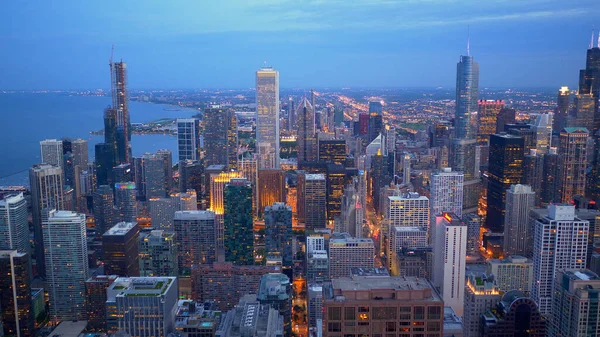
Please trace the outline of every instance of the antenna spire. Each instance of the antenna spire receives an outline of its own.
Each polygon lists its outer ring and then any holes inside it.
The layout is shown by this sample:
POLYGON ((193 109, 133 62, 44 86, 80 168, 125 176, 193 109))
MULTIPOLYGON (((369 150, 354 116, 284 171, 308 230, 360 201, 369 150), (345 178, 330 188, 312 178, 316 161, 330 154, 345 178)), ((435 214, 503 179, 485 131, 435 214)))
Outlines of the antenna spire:
MULTIPOLYGON (((594 43, 595 31, 596 30, 592 29, 591 41, 590 42, 589 48, 592 49, 594 47, 594 43)), ((599 33, 599 37, 600 39, 600 35, 599 33)))
POLYGON ((598 31, 597 43, 597 47, 600 48, 600 28, 598 31))
POLYGON ((470 25, 468 25, 468 31, 467 48, 467 56, 470 56, 470 25))
POLYGON ((114 43, 111 48, 111 54, 110 61, 111 65, 113 63, 114 49, 114 43))

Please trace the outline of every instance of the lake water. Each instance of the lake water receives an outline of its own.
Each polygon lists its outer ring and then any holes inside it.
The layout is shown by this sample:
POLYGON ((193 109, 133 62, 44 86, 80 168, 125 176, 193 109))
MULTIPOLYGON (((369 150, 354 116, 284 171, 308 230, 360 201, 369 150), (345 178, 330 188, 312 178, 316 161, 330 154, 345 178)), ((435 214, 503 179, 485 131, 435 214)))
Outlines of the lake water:
MULTIPOLYGON (((104 141, 104 136, 89 135, 91 131, 103 129, 103 111, 110 103, 110 97, 84 96, 71 96, 64 94, 6 94, 0 92, 0 152, 0 185, 29 185, 27 169, 40 161, 39 140, 55 138, 59 139, 65 137, 86 139, 88 143, 90 162, 94 157, 94 145, 104 141)), ((176 111, 166 110, 169 106, 138 102, 130 102, 131 123, 143 123, 165 118, 191 117, 197 112, 192 109, 183 109, 176 111)), ((147 152, 154 152, 159 149, 167 149, 172 150, 174 161, 177 157, 177 137, 166 135, 132 135, 132 152, 135 157, 147 152)))

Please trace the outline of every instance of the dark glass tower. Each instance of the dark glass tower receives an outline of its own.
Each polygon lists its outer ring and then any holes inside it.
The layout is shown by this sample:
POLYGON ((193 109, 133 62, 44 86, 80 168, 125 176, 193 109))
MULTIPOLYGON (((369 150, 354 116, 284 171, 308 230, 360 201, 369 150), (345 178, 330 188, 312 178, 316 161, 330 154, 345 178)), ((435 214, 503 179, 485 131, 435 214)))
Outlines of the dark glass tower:
POLYGON ((233 178, 226 186, 224 190, 224 235, 225 261, 240 265, 250 265, 254 264, 254 239, 252 209, 252 185, 244 178, 233 178))
POLYGON ((298 162, 313 162, 317 160, 318 153, 317 152, 317 141, 315 135, 315 111, 311 104, 305 96, 301 101, 297 110, 296 114, 298 118, 297 154, 298 158, 298 162))
POLYGON ((205 109, 203 122, 204 128, 203 137, 204 135, 205 163, 206 167, 213 165, 224 165, 229 169, 235 169, 237 166, 237 120, 233 110, 220 107, 218 104, 209 108, 205 109))
POLYGON ((490 136, 489 174, 488 178, 487 201, 487 214, 485 227, 489 230, 496 233, 502 233, 504 229, 504 224, 506 192, 512 184, 521 184, 523 173, 523 138, 512 135, 511 134, 495 134, 490 136))
POLYGON ((27 337, 35 335, 34 326, 34 320, 32 307, 31 286, 30 263, 29 255, 12 250, 13 251, 0 251, 0 293, 0 304, 1 308, 0 323, 0 335, 27 337))
POLYGON ((291 269, 293 261, 292 250, 292 210, 290 206, 287 206, 283 203, 277 202, 272 205, 265 208, 265 235, 266 233, 265 249, 268 254, 275 254, 281 256, 284 269, 291 269))
POLYGON ((461 56, 457 67, 456 90, 455 134, 455 138, 464 139, 472 138, 471 114, 477 111, 478 107, 479 66, 472 56, 461 56))
POLYGON ((112 59, 110 63, 111 79, 112 107, 115 120, 116 131, 115 134, 116 148, 115 157, 117 164, 131 163, 131 148, 130 144, 131 138, 131 125, 128 105, 127 82, 127 71, 125 62, 112 62, 112 59))

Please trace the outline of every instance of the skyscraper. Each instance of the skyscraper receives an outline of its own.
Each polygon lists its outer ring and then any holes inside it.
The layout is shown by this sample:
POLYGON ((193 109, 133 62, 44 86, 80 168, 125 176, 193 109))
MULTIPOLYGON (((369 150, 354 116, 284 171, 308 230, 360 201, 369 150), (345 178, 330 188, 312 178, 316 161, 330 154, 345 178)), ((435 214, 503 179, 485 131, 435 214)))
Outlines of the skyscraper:
POLYGON ((481 316, 480 327, 480 336, 491 337, 517 336, 546 337, 546 328, 547 322, 539 308, 535 300, 527 296, 522 291, 513 290, 505 293, 499 303, 493 308, 481 316))
POLYGON ((40 141, 41 157, 41 163, 63 168, 63 143, 61 140, 53 139, 48 139, 40 141))
POLYGON ((496 233, 502 233, 504 229, 504 223, 506 192, 510 187, 510 185, 521 183, 523 174, 523 139, 519 137, 503 133, 491 135, 490 140, 490 150, 488 175, 487 198, 487 214, 485 227, 489 230, 496 233))
POLYGON ((179 161, 188 160, 198 160, 200 153, 200 121, 195 118, 183 118, 181 119, 177 119, 178 152, 179 161))
POLYGON ((132 159, 131 152, 131 124, 128 104, 127 81, 127 68, 125 62, 113 62, 111 58, 110 65, 111 81, 112 107, 106 110, 109 115, 113 116, 114 122, 107 129, 106 120, 106 111, 105 114, 105 143, 110 145, 113 150, 113 156, 115 160, 115 165, 126 163, 130 163, 132 159))
POLYGON ((462 172, 456 172, 449 168, 444 168, 442 171, 434 173, 431 177, 430 198, 430 203, 431 209, 430 216, 434 222, 436 216, 445 212, 453 213, 460 217, 462 215, 463 203, 463 192, 464 176, 462 172))
POLYGON ((26 253, 30 255, 29 230, 28 219, 27 202, 21 193, 13 195, 8 195, 0 200, 0 250, 15 250, 21 253, 26 253))
POLYGON ((595 124, 595 112, 596 98, 591 94, 577 94, 574 101, 575 113, 575 118, 568 121, 567 123, 569 127, 578 127, 585 128, 590 131, 594 130, 595 124))
POLYGON ((569 114, 570 102, 570 91, 568 87, 564 86, 559 89, 557 99, 557 107, 555 111, 555 116, 553 123, 553 130, 561 130, 566 126, 567 118, 569 114))
POLYGON ((124 182, 122 183, 115 183, 115 194, 116 216, 118 222, 137 222, 137 215, 136 186, 134 182, 124 182))
POLYGON ((29 172, 29 177, 31 192, 32 220, 34 231, 34 239, 36 266, 38 275, 45 276, 44 238, 42 228, 42 211, 47 208, 50 209, 64 209, 64 193, 62 168, 44 164, 32 166, 29 172))
POLYGON ((536 149, 531 149, 529 154, 526 154, 523 159, 523 176, 522 183, 531 187, 532 191, 536 193, 535 200, 535 205, 538 206, 541 204, 543 186, 544 176, 544 155, 536 149))
POLYGON ((254 264, 254 238, 252 208, 252 187, 245 178, 234 178, 225 186, 224 197, 224 237, 225 261, 240 265, 245 265, 254 264))
POLYGON ((286 196, 285 172, 279 169, 270 169, 266 170, 258 170, 258 185, 259 213, 261 217, 264 213, 267 206, 271 206, 276 202, 285 202, 286 196))
POLYGON ((313 162, 317 160, 318 154, 317 145, 318 147, 315 131, 315 112, 313 107, 305 96, 300 102, 297 110, 298 122, 297 148, 298 162, 313 162))
POLYGON ((256 146, 259 157, 259 168, 279 168, 279 85, 279 73, 272 68, 265 66, 256 72, 256 109, 257 113, 256 126, 256 146))
POLYGON ((214 105, 209 108, 205 109, 203 121, 204 129, 203 133, 205 154, 205 166, 216 165, 225 165, 227 169, 237 169, 237 119, 234 110, 216 105, 214 105))
POLYGON ((286 268, 291 268, 293 262, 292 249, 292 208, 280 202, 277 202, 270 206, 265 207, 265 250, 267 254, 276 254, 281 256, 283 265, 286 268))
POLYGON ((479 68, 479 64, 475 62, 473 56, 469 56, 469 50, 467 50, 467 56, 461 56, 457 67, 456 90, 456 102, 455 125, 455 138, 460 139, 468 139, 472 138, 472 126, 471 115, 477 111, 478 107, 479 68))
POLYGON ((464 337, 476 337, 480 336, 479 331, 480 319, 481 315, 494 307, 500 301, 501 297, 493 275, 479 274, 472 273, 467 276, 465 298, 465 308, 463 317, 464 327, 464 337))
POLYGON ((304 224, 306 229, 326 228, 326 184, 325 175, 319 174, 300 173, 298 176, 298 208, 298 222, 304 224))
POLYGON ((537 115, 534 127, 536 134, 536 149, 541 153, 547 153, 552 144, 551 145, 552 137, 552 132, 553 116, 550 112, 537 115))
POLYGON ((46 285, 49 296, 50 310, 49 314, 51 323, 56 323, 60 321, 81 320, 85 319, 85 281, 89 278, 88 259, 88 253, 86 235, 86 215, 68 211, 49 210, 44 217, 43 225, 44 247, 47 270, 46 277, 46 285))
POLYGON ((97 275, 91 277, 85 282, 86 294, 86 318, 88 322, 87 329, 91 331, 106 331, 106 312, 107 288, 117 279, 117 275, 97 275))
POLYGON ((107 185, 101 185, 92 194, 94 214, 96 233, 99 236, 103 235, 105 231, 112 227, 116 223, 115 219, 114 198, 113 190, 107 185))
POLYGON ((373 240, 369 238, 351 238, 347 233, 346 236, 339 238, 331 238, 329 244, 329 276, 333 279, 341 277, 349 277, 351 274, 351 270, 353 267, 364 268, 374 268, 374 261, 375 249, 373 240))
POLYGON ((551 313, 552 305, 553 288, 556 272, 560 270, 578 270, 585 269, 589 229, 589 221, 576 218, 574 206, 561 204, 551 204, 547 210, 537 209, 531 211, 532 223, 534 228, 533 259, 534 279, 532 293, 532 297, 538 304, 541 313, 545 315, 551 313))
POLYGON ((500 113, 504 107, 504 100, 478 100, 478 122, 477 143, 480 145, 488 145, 490 135, 495 134, 497 129, 497 120, 500 113))
POLYGON ((140 276, 179 276, 176 236, 176 232, 166 232, 163 230, 152 230, 140 232, 138 249, 139 251, 139 262, 140 276))
POLYGON ((503 251, 505 255, 512 255, 531 256, 531 243, 533 240, 533 234, 529 222, 529 210, 534 207, 536 197, 535 193, 530 186, 518 184, 516 185, 511 185, 509 190, 506 193, 506 212, 504 222, 504 249, 503 251))
POLYGON ((0 284, 0 305, 2 309, 0 316, 0 334, 5 336, 28 337, 32 337, 35 335, 34 326, 34 321, 32 305, 30 263, 29 253, 21 253, 15 250, 0 250, 0 284))
POLYGON ((131 277, 135 276, 139 276, 138 244, 140 228, 136 222, 121 222, 116 224, 106 231, 102 236, 102 247, 103 253, 105 274, 110 275, 127 276, 131 277))
POLYGON ((560 202, 560 194, 559 187, 561 182, 560 177, 560 168, 559 157, 556 147, 551 147, 548 153, 543 156, 543 173, 541 181, 542 190, 541 195, 541 203, 545 205, 555 202, 560 202))
POLYGON ((433 254, 434 258, 433 279, 433 284, 440 290, 445 306, 451 306, 458 316, 462 316, 464 311, 465 271, 466 263, 467 227, 461 219, 454 213, 446 213, 436 215, 435 227, 432 231, 433 235, 433 254))
POLYGON ((585 195, 586 178, 587 156, 587 139, 589 135, 589 131, 585 128, 573 127, 566 127, 560 133, 560 146, 559 150, 560 176, 559 190, 560 196, 560 201, 564 203, 569 203, 577 195, 585 195))
POLYGON ((163 157, 158 154, 145 153, 142 157, 142 174, 143 180, 142 184, 144 193, 146 200, 153 198, 161 198, 167 196, 166 182, 169 178, 165 169, 165 162, 163 157))
POLYGON ((291 283, 289 277, 280 273, 269 273, 261 276, 260 285, 257 294, 257 299, 261 305, 269 305, 283 316, 285 336, 291 336, 292 324, 292 294, 291 283))
MULTIPOLYGON (((593 35, 592 37, 592 41, 586 55, 586 68, 580 71, 579 84, 579 94, 592 94, 597 101, 600 96, 600 46, 598 45, 594 47, 593 35)), ((595 116, 596 123, 595 132, 599 126, 597 123, 600 123, 600 116, 595 116)), ((599 111, 597 107, 595 111, 599 111)))
POLYGON ((215 221, 215 214, 211 211, 175 211, 174 227, 174 231, 176 235, 178 256, 178 267, 180 275, 189 275, 193 265, 214 263, 216 259, 216 244, 215 221))

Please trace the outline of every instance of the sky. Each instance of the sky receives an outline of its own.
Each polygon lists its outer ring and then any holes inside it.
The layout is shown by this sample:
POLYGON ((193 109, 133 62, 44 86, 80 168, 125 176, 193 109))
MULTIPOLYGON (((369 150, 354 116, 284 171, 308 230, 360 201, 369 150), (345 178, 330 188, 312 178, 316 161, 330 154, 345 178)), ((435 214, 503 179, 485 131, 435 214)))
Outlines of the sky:
POLYGON ((480 87, 510 88, 576 86, 579 70, 585 66, 585 55, 594 28, 600 28, 600 0, 551 1, 545 0, 207 0, 188 1, 68 0, 62 1, 29 0, 25 1, 4 1, 0 6, 0 90, 25 89, 107 89, 110 84, 108 62, 114 44, 114 58, 128 63, 130 89, 250 88, 254 86, 254 72, 265 63, 280 71, 281 88, 400 87, 454 87, 456 66, 459 56, 466 53, 468 30, 470 35, 471 54, 480 65, 480 87))

